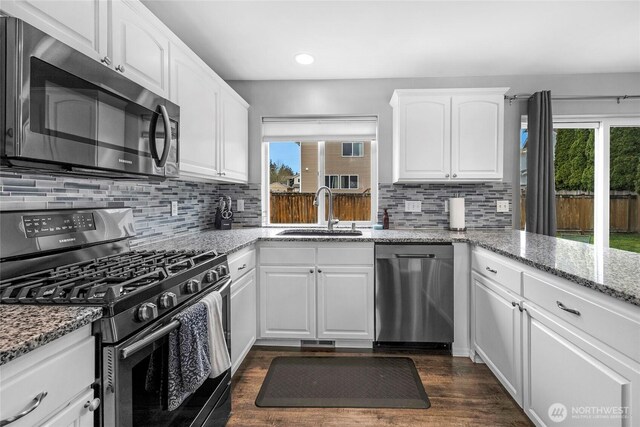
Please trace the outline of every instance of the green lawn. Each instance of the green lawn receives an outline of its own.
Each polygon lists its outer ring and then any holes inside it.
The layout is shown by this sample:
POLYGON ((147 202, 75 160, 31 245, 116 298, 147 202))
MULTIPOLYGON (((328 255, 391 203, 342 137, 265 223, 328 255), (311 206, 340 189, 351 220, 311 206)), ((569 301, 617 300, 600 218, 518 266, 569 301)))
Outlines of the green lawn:
MULTIPOLYGON (((640 233, 612 233, 610 236, 610 247, 623 250, 640 253, 640 233)), ((572 240, 593 244, 593 234, 579 234, 564 232, 559 233, 556 237, 572 240)))

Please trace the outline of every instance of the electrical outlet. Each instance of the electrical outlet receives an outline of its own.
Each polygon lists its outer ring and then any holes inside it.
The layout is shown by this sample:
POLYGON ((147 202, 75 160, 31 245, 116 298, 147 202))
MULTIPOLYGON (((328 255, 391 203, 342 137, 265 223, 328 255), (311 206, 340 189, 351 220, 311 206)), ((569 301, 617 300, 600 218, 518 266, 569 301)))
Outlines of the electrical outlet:
POLYGON ((172 201, 171 204, 171 216, 177 216, 178 214, 178 201, 172 201))
POLYGON ((509 212, 509 201, 507 200, 500 200, 495 203, 497 203, 496 206, 497 212, 509 212))
POLYGON ((236 210, 239 212, 241 212, 245 210, 244 201, 243 199, 238 199, 237 202, 237 206, 236 210))
POLYGON ((405 201, 405 212, 421 212, 421 201, 405 201))

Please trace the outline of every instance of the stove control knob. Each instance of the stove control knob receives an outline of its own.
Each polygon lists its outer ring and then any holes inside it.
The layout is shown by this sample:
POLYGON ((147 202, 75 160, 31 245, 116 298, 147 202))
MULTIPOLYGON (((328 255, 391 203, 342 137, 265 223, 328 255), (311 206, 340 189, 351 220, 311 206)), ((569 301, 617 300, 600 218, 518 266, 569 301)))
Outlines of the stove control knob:
POLYGON ((171 308, 176 306, 177 304, 177 297, 175 293, 171 292, 165 292, 160 296, 159 301, 159 307, 163 309, 171 308))
POLYGON ((223 265, 221 265, 217 267, 218 272, 220 276, 224 276, 228 274, 228 270, 227 266, 223 265))
POLYGON ((206 282, 210 283, 214 283, 218 281, 219 279, 219 273, 215 270, 211 269, 213 270, 210 270, 206 273, 205 278, 206 282))
POLYGON ((194 279, 190 280, 186 283, 186 287, 185 289, 187 294, 193 294, 199 292, 201 289, 201 284, 199 280, 194 279))
POLYGON ((147 321, 156 318, 158 314, 157 306, 152 303, 144 303, 139 306, 136 313, 137 320, 141 322, 147 321))

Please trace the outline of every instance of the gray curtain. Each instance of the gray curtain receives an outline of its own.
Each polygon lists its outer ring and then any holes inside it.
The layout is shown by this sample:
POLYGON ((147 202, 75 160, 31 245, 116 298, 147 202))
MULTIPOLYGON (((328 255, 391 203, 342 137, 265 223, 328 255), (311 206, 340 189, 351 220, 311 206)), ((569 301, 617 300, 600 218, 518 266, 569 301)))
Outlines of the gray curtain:
POLYGON ((528 129, 527 152, 527 183, 526 206, 526 231, 555 237, 556 231, 556 216, 553 129, 551 98, 551 91, 541 91, 534 94, 528 99, 528 129))

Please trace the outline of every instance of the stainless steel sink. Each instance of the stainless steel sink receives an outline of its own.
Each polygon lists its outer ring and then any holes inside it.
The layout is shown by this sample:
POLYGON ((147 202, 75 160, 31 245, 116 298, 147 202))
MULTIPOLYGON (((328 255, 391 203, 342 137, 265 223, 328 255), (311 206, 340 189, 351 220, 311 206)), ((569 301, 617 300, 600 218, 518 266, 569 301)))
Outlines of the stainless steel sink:
POLYGON ((362 231, 358 230, 351 230, 347 229, 343 230, 337 229, 330 230, 326 229, 308 229, 288 229, 278 233, 278 235, 299 236, 362 236, 362 231))

